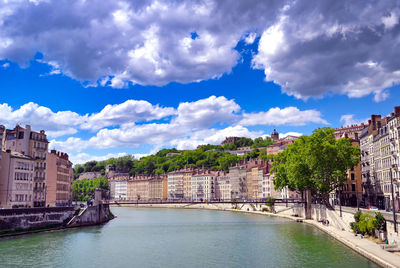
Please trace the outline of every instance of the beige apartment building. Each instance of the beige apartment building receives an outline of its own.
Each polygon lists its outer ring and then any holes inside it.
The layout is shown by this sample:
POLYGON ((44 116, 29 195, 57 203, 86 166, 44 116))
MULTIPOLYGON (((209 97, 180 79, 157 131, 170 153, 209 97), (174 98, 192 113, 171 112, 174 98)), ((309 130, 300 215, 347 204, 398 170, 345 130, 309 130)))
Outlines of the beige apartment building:
POLYGON ((149 200, 155 200, 153 201, 162 200, 166 200, 168 196, 168 190, 167 177, 165 176, 156 176, 158 177, 151 178, 149 181, 149 200))
POLYGON ((30 156, 8 150, 6 151, 0 151, 0 207, 5 208, 33 207, 33 193, 34 171, 34 161, 30 156))
POLYGON ((184 200, 186 200, 190 201, 192 198, 191 183, 191 179, 194 173, 195 173, 194 169, 190 168, 191 169, 185 169, 184 173, 183 174, 183 178, 184 196, 184 200))
POLYGON ((149 200, 149 181, 153 178, 146 175, 139 175, 130 179, 127 183, 127 200, 149 200))
POLYGON ((72 196, 73 174, 72 164, 69 160, 68 154, 52 150, 47 156, 47 177, 46 202, 47 206, 67 206, 72 204, 72 196))
POLYGON ((46 161, 48 146, 48 141, 44 129, 39 132, 32 131, 30 126, 28 125, 24 128, 17 125, 13 130, 5 130, 5 134, 3 138, 3 150, 9 150, 18 152, 24 155, 28 155, 35 160, 34 175, 34 180, 35 184, 33 206, 36 207, 45 207, 46 189, 46 161))

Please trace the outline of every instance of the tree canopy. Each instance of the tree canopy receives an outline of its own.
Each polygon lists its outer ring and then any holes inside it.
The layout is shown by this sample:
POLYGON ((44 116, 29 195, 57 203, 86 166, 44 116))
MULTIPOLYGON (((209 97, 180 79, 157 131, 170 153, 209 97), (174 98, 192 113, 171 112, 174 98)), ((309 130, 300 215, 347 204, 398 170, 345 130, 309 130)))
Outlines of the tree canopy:
POLYGON ((357 165, 359 161, 359 147, 353 146, 350 139, 340 139, 336 140, 334 136, 334 129, 330 128, 318 128, 309 136, 302 136, 282 152, 276 155, 273 159, 274 185, 278 189, 288 186, 289 189, 298 191, 309 190, 322 194, 326 194, 340 186, 347 180, 347 173, 349 169, 357 165))
POLYGON ((89 198, 93 198, 94 196, 94 191, 97 187, 98 188, 105 190, 109 190, 109 185, 107 179, 103 177, 99 177, 91 180, 85 179, 79 180, 75 180, 73 184, 73 189, 72 194, 74 202, 75 201, 85 201, 89 198))
POLYGON ((113 158, 103 161, 90 161, 83 164, 77 164, 74 168, 74 177, 77 178, 82 172, 100 172, 103 176, 105 173, 105 167, 110 164, 114 165, 116 170, 128 172, 132 175, 139 174, 154 174, 152 175, 162 174, 186 167, 205 168, 215 170, 228 171, 230 166, 235 164, 241 159, 248 158, 266 158, 265 150, 259 150, 256 148, 265 147, 273 143, 273 140, 268 137, 264 138, 260 137, 254 140, 243 137, 234 143, 223 146, 209 144, 200 146, 194 150, 180 151, 175 148, 169 149, 162 149, 155 154, 143 157, 139 161, 130 156, 126 156, 118 158, 113 158), (223 150, 236 150, 238 147, 249 146, 253 148, 252 152, 244 156, 240 157, 230 154, 223 150), (170 153, 182 153, 179 155, 166 156, 170 153))

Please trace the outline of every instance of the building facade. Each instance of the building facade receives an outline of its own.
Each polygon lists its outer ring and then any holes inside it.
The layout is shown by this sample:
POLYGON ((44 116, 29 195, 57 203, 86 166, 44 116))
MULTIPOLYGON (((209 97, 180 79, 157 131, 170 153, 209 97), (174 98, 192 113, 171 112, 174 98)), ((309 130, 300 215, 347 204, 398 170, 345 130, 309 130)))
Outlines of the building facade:
POLYGON ((34 180, 35 184, 34 193, 33 207, 45 207, 46 189, 46 160, 48 148, 48 141, 44 129, 39 132, 32 131, 30 126, 28 125, 24 128, 17 125, 14 129, 5 131, 5 138, 4 142, 5 150, 9 150, 13 151, 18 152, 24 155, 28 155, 35 160, 35 168, 34 166, 35 173, 34 180))
POLYGON ((26 208, 33 207, 34 163, 35 161, 29 156, 8 150, 1 152, 0 169, 0 207, 5 208, 19 208, 23 207, 26 208))
POLYGON ((69 160, 68 154, 52 150, 47 156, 47 174, 46 205, 49 206, 66 206, 72 204, 72 195, 73 175, 73 171, 72 164, 69 160))
POLYGON ((219 201, 231 201, 232 199, 231 186, 229 174, 227 174, 224 172, 220 172, 216 175, 215 180, 215 199, 219 201))

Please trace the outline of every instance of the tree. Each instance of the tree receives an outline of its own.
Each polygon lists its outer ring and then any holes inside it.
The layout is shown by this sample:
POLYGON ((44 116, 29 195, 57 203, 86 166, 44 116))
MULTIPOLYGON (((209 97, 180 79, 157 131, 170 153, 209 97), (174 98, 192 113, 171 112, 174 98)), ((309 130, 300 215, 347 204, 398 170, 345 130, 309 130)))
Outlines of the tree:
POLYGON ((79 180, 74 181, 73 186, 73 193, 72 191, 73 200, 78 201, 85 201, 90 197, 94 198, 94 191, 97 187, 98 188, 105 190, 109 190, 109 184, 106 178, 102 177, 99 177, 92 180, 85 179, 79 180))
POLYGON ((287 186, 292 190, 304 191, 305 190, 311 190, 314 194, 319 192, 327 202, 329 192, 341 186, 347 179, 347 171, 358 164, 359 160, 359 148, 353 145, 349 139, 342 139, 336 140, 334 136, 334 129, 330 128, 320 128, 313 131, 312 136, 303 136, 290 145, 282 152, 276 155, 273 160, 273 166, 272 171, 275 172, 274 180, 275 188, 280 189, 287 186))

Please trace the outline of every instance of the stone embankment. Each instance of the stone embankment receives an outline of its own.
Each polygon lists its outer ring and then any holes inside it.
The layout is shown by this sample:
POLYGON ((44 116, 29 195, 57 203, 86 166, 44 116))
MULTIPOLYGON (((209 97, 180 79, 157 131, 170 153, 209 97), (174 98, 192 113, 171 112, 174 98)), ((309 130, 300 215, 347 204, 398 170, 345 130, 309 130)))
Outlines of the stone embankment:
POLYGON ((384 250, 381 245, 360 236, 355 236, 351 230, 349 224, 352 219, 350 211, 342 212, 342 217, 340 217, 338 211, 326 209, 323 205, 312 205, 312 220, 304 220, 304 210, 301 205, 289 207, 283 206, 275 206, 275 213, 265 212, 261 210, 267 206, 261 205, 257 205, 247 204, 238 206, 241 209, 234 209, 231 204, 145 204, 131 204, 129 205, 121 205, 124 206, 138 207, 169 208, 199 209, 221 210, 242 213, 249 213, 281 217, 312 225, 318 228, 352 249, 374 262, 383 267, 396 268, 400 268, 400 256, 384 250), (324 219, 328 219, 330 224, 327 226, 318 221, 324 219))
POLYGON ((0 210, 0 237, 12 236, 46 231, 77 227, 102 224, 113 218, 109 208, 108 204, 98 204, 84 208, 76 207, 59 207, 41 208, 19 209, 4 209, 0 210))

